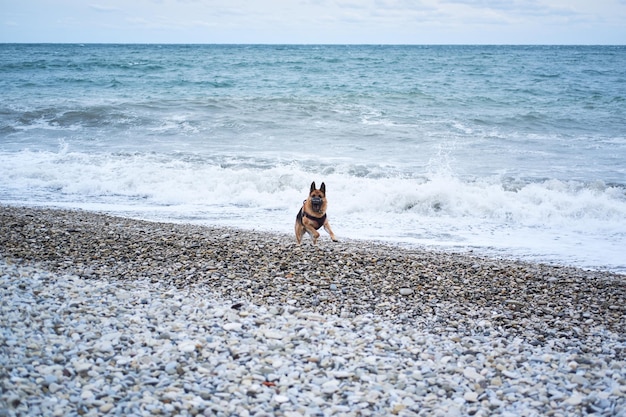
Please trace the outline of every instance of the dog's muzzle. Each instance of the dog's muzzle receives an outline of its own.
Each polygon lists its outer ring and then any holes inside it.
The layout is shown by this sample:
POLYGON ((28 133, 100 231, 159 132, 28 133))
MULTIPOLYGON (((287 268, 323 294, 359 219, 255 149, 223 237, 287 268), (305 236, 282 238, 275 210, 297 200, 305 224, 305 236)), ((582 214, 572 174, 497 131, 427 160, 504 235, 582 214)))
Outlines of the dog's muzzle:
POLYGON ((322 206, 323 202, 322 198, 318 197, 312 197, 311 199, 311 203, 315 211, 320 211, 322 206))

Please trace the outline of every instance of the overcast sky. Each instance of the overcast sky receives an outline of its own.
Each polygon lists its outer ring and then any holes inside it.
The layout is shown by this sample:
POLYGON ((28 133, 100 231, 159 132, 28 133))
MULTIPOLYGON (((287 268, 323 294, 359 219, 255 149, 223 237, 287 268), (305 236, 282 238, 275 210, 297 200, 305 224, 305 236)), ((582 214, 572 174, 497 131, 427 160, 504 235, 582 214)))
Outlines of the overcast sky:
POLYGON ((147 43, 211 43, 386 44, 626 44, 626 0, 92 0, 0 0, 0 42, 147 43))

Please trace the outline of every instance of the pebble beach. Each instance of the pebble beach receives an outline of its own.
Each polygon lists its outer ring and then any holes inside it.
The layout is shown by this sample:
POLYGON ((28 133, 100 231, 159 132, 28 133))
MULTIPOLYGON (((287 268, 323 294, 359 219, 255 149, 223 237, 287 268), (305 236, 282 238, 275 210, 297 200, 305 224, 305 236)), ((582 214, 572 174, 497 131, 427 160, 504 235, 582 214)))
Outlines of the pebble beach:
POLYGON ((570 416, 574 415, 626 416, 626 276, 618 274, 403 247, 350 239, 333 244, 325 233, 315 247, 308 238, 298 247, 292 235, 182 224, 148 222, 83 211, 0 206, 0 416, 195 415, 218 416, 570 416))

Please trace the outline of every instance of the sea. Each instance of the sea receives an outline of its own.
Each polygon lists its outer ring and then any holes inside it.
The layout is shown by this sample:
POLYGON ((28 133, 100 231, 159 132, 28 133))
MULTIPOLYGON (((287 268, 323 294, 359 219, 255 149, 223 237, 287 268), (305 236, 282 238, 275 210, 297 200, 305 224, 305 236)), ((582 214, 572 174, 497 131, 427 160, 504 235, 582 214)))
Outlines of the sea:
MULTIPOLYGON (((293 235, 294 220, 313 182, 327 185, 328 217, 336 236, 349 242, 378 241, 407 246, 626 273, 626 46, 312 45, 0 44, 0 204, 89 210, 145 220, 220 226, 293 235)), ((324 231, 320 245, 333 245, 324 231)))

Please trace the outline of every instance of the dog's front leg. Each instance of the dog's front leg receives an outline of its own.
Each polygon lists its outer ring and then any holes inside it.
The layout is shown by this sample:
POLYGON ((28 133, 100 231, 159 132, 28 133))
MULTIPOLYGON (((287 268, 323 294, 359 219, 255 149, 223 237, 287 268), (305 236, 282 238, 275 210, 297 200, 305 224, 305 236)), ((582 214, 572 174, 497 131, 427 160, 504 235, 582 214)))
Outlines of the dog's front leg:
POLYGON ((316 244, 318 239, 320 236, 319 232, 313 227, 311 225, 307 224, 305 224, 305 226, 306 232, 312 236, 314 246, 316 244))
POLYGON ((328 221, 326 221, 323 226, 325 230, 330 236, 332 241, 334 242, 338 242, 338 241, 332 230, 328 221))
POLYGON ((318 238, 320 237, 320 233, 315 230, 316 229, 311 229, 310 233, 312 236, 313 240, 313 244, 316 245, 317 243, 318 238))

